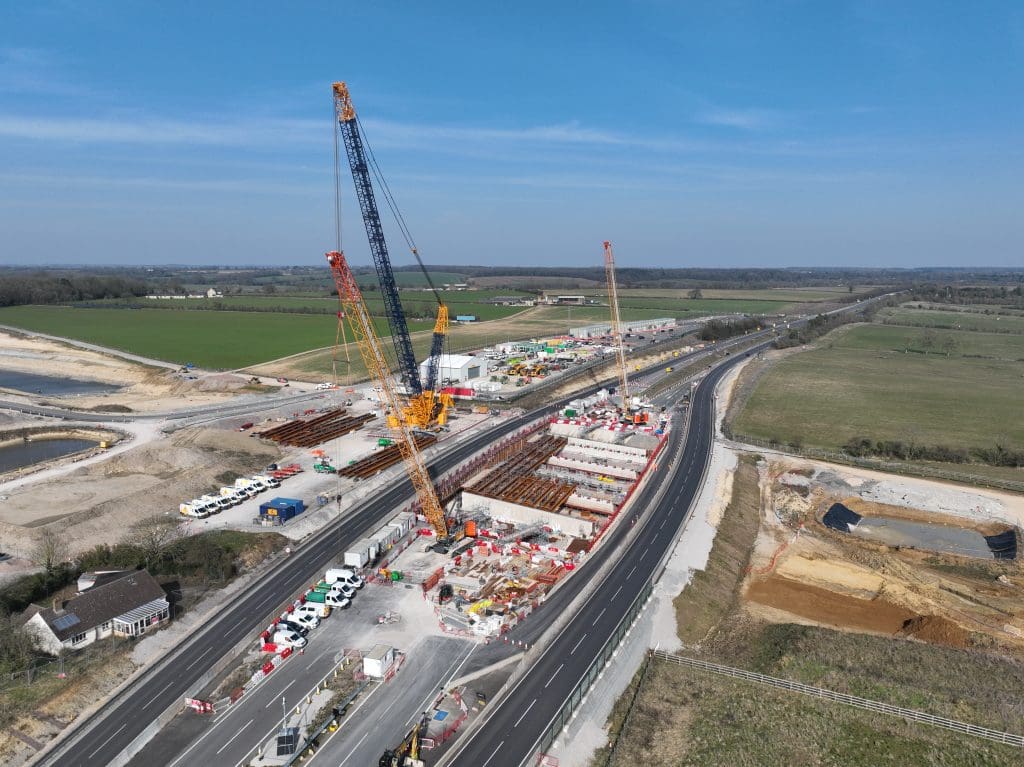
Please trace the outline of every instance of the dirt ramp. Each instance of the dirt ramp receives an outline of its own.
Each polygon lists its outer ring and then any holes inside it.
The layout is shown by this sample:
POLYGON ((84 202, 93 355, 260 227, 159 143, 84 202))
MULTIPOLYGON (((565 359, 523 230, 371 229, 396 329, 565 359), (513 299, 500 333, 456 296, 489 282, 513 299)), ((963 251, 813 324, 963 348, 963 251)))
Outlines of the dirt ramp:
POLYGON ((921 617, 908 609, 880 598, 862 599, 777 576, 772 576, 762 580, 755 580, 749 585, 746 597, 750 601, 780 610, 824 626, 892 635, 902 631, 907 623, 921 617))
POLYGON ((899 633, 903 636, 909 637, 930 643, 944 645, 965 650, 969 646, 970 636, 968 632, 952 621, 941 616, 929 615, 911 619, 906 622, 899 633))

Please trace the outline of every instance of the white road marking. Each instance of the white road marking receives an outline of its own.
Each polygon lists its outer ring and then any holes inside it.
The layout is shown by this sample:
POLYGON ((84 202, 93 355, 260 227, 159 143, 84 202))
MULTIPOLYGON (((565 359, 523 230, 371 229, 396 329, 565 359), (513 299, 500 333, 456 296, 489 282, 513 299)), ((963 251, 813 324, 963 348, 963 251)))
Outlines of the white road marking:
POLYGON ((279 702, 281 696, 282 698, 285 691, 294 684, 297 680, 293 679, 281 690, 279 695, 274 696, 265 706, 265 709, 279 702))
POLYGON ((632 574, 637 570, 636 566, 634 566, 630 571, 627 576, 627 580, 631 578, 632 574))
POLYGON ((239 737, 246 728, 253 723, 254 719, 250 719, 246 724, 242 726, 234 736, 230 739, 216 752, 218 755, 228 747, 235 739, 239 737))
POLYGON ((649 547, 650 546, 646 547, 641 555, 641 559, 645 558, 646 556, 649 551, 649 547))
POLYGON ((614 594, 613 593, 612 602, 616 598, 621 591, 622 590, 622 586, 620 585, 614 594))
POLYGON ((209 647, 202 653, 193 660, 190 664, 185 667, 186 670, 191 669, 195 665, 207 654, 214 648, 209 647))
POLYGON ((485 767, 494 757, 502 747, 506 741, 502 740, 481 767, 485 767))
POLYGON ((605 606, 600 612, 593 622, 592 621, 592 626, 596 624, 600 619, 606 611, 607 608, 605 606))
MULTIPOLYGON (((424 700, 422 704, 408 721, 405 726, 409 726, 415 720, 421 718, 423 713, 426 709, 427 705, 438 696, 439 691, 434 691, 424 700)), ((448 678, 448 674, 459 660, 458 656, 449 666, 444 675, 441 676, 441 684, 444 685, 444 680, 448 678)))
POLYGON ((668 519, 664 520, 663 521, 659 527, 659 530, 664 527, 667 521, 667 520, 668 519))
POLYGON ((369 734, 370 733, 365 733, 362 737, 353 748, 342 760, 339 764, 339 767, 345 763, 353 754, 359 747, 369 734))
POLYGON ((544 686, 544 689, 548 689, 547 688, 564 666, 563 662, 549 679, 544 686))
POLYGON ((587 635, 585 632, 583 635, 570 652, 571 656, 580 645, 587 635))
POLYGON ((127 726, 127 722, 119 728, 114 733, 101 743, 97 749, 92 752, 89 756, 90 760, 94 756, 101 750, 117 735, 127 726))
POLYGON ((168 682, 164 687, 145 703, 142 707, 144 709, 148 707, 152 703, 165 691, 168 689, 173 682, 168 682))
POLYGON ((536 697, 523 712, 519 718, 513 726, 513 729, 519 726, 519 725, 531 709, 536 702, 536 697))

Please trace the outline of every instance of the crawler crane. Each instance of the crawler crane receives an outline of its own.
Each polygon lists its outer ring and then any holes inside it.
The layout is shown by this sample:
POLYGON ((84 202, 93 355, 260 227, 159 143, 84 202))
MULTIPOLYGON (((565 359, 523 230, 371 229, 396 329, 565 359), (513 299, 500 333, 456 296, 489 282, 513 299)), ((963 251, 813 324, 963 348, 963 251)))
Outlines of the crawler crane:
POLYGON ((619 374, 623 413, 628 415, 629 403, 628 376, 623 337, 620 318, 614 260, 612 245, 608 240, 604 242, 605 267, 608 289, 608 296, 611 309, 611 330, 616 352, 619 374))
MULTIPOLYGON (((437 391, 439 362, 449 327, 448 309, 432 281, 388 186, 366 141, 345 82, 337 82, 332 85, 337 127, 343 141, 375 267, 403 388, 409 403, 393 411, 392 415, 417 428, 431 428, 444 425, 453 400, 451 396, 437 391), (377 176, 379 190, 390 208, 408 246, 415 257, 438 303, 438 308, 425 380, 421 382, 409 332, 392 267, 371 179, 371 173, 377 176)), ((335 181, 339 179, 338 155, 336 151, 335 181)))

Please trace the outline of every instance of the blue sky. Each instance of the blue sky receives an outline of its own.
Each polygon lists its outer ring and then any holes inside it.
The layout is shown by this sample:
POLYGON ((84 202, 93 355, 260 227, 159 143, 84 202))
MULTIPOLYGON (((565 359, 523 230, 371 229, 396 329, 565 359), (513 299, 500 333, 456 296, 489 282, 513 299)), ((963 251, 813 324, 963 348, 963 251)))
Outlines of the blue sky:
MULTIPOLYGON (((316 264, 333 244, 333 148, 330 82, 347 79, 366 132, 426 260, 435 264, 587 265, 601 262, 601 241, 613 240, 618 263, 631 266, 1024 265, 1024 4, 1017 2, 517 2, 85 2, 38 0, 0 5, 0 263, 97 263, 316 264)), ((353 262, 367 262, 365 240, 347 171, 343 177, 344 247, 353 262)), ((394 263, 410 263, 396 236, 390 236, 394 263)))

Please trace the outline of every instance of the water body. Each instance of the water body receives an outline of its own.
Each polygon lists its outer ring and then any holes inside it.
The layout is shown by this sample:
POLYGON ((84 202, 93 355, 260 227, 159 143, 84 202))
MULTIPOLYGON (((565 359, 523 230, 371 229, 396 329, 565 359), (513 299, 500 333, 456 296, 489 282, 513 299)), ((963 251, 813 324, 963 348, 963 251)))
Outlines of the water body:
POLYGON ((15 443, 0 448, 0 473, 20 468, 74 453, 97 446, 99 442, 95 440, 71 438, 57 438, 15 443))
POLYGON ((118 391, 121 387, 117 385, 95 381, 54 376, 50 376, 0 369, 0 388, 12 389, 32 394, 38 394, 50 396, 83 395, 90 395, 110 393, 118 391))
POLYGON ((910 547, 977 558, 990 559, 995 558, 985 538, 980 532, 956 527, 879 517, 865 517, 850 531, 855 535, 884 543, 888 545, 910 547))

